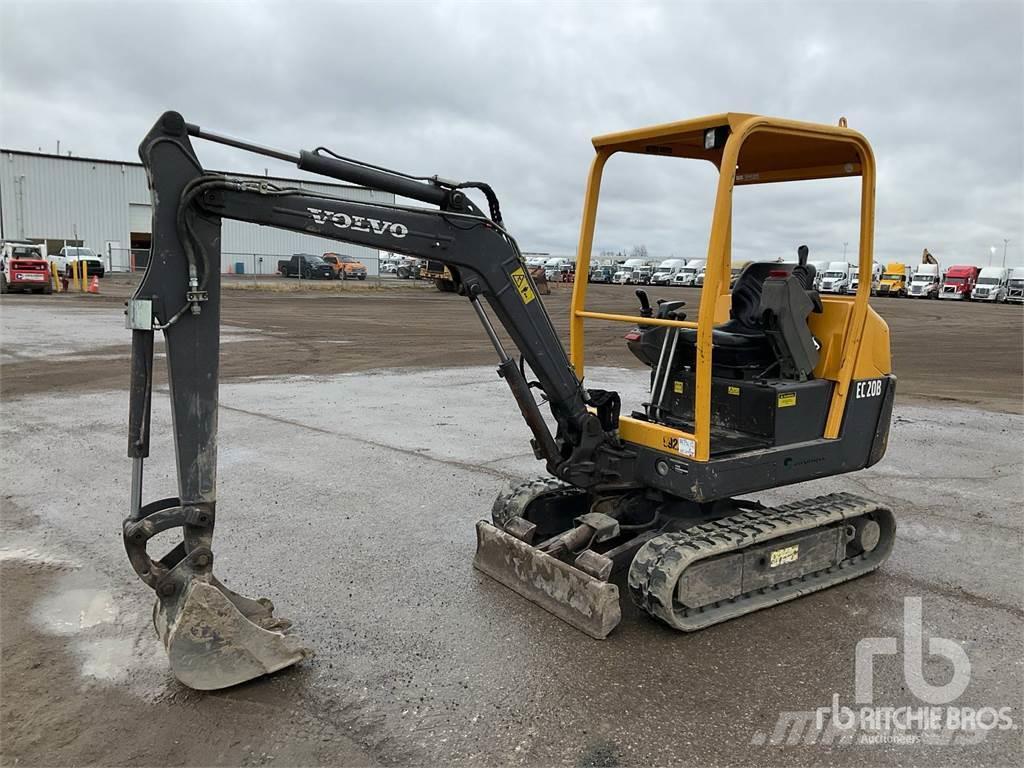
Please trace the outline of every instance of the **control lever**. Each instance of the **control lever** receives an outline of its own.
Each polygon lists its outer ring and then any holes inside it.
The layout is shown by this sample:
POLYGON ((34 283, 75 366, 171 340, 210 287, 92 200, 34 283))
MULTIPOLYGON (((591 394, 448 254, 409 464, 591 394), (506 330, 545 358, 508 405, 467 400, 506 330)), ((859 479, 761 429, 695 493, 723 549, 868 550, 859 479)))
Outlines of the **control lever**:
POLYGON ((639 301, 641 306, 640 316, 642 317, 649 318, 653 316, 653 311, 651 307, 647 293, 644 289, 636 289, 635 294, 639 301))

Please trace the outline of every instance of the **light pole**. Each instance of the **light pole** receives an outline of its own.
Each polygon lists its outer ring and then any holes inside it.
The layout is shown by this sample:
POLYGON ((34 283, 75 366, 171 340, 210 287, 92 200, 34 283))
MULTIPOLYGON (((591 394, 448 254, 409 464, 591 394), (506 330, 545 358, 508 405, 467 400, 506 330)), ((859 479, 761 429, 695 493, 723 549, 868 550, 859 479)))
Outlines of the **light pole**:
POLYGON ((1007 253, 1008 239, 1004 238, 1004 249, 1003 256, 1002 267, 1005 268, 1005 264, 1006 258, 1007 253))

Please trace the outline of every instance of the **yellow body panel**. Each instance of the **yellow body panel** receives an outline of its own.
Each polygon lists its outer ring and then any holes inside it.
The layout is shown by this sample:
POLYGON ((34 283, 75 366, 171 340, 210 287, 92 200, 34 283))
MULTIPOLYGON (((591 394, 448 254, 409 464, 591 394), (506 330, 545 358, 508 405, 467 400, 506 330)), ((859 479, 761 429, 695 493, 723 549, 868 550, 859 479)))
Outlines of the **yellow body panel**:
MULTIPOLYGON (((822 344, 822 353, 813 373, 816 378, 838 381, 842 360, 845 338, 854 303, 852 297, 838 296, 822 297, 824 313, 811 315, 808 322, 811 332, 822 344)), ((892 372, 888 326, 874 310, 869 307, 860 351, 855 363, 853 379, 875 378, 892 372)))
MULTIPOLYGON (((737 113, 729 113, 600 136, 592 139, 596 152, 587 183, 576 262, 578 275, 589 273, 601 180, 605 163, 616 151, 707 160, 720 169, 697 323, 695 425, 692 437, 660 425, 620 417, 620 434, 626 441, 677 454, 662 443, 667 438, 694 440, 693 460, 708 461, 710 454, 712 327, 728 319, 731 257, 732 193, 736 185, 857 176, 861 177, 861 206, 858 265, 861 274, 871 274, 873 257, 875 163, 868 140, 845 125, 831 126, 737 113)), ((824 315, 811 317, 811 331, 825 343, 816 374, 836 382, 823 437, 837 438, 852 380, 889 372, 888 328, 868 306, 871 282, 862 280, 854 297, 827 301, 824 315)), ((640 318, 594 311, 586 307, 587 280, 575 281, 570 318, 570 358, 578 376, 584 376, 584 326, 586 319, 693 327, 692 323, 650 322, 640 318)))
POLYGON ((693 434, 659 424, 638 420, 628 416, 621 416, 619 422, 619 433, 621 438, 627 442, 648 447, 678 456, 693 458, 695 447, 695 438, 693 434))

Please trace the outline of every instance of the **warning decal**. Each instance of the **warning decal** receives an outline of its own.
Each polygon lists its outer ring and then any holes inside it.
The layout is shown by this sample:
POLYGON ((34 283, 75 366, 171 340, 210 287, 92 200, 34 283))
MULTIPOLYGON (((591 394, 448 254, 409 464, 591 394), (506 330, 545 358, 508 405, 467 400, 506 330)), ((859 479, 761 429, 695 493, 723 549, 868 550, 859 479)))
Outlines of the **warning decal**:
POLYGON ((797 397, 796 393, 779 393, 777 400, 777 407, 779 408, 796 406, 797 402, 797 397))
POLYGON ((510 275, 517 290, 524 304, 528 304, 535 299, 535 295, 527 275, 522 267, 513 271, 510 275))

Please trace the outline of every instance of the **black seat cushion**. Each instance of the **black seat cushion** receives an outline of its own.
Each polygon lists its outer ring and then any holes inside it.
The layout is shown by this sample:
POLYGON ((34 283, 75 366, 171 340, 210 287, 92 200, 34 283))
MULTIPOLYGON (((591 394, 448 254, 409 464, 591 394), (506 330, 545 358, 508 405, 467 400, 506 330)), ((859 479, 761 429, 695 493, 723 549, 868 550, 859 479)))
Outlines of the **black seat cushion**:
MULTIPOLYGON (((767 366, 774 361, 774 355, 770 342, 762 330, 747 326, 733 319, 712 330, 713 362, 714 366, 737 367, 767 366)), ((680 328, 679 340, 674 364, 692 365, 695 361, 697 334, 696 329, 680 328)))
MULTIPOLYGON (((813 290, 816 269, 810 264, 800 265, 791 263, 753 262, 744 268, 732 289, 730 319, 712 330, 713 364, 716 369, 725 368, 766 369, 778 361, 771 341, 766 334, 762 320, 762 298, 764 282, 771 277, 793 277, 802 285, 814 303, 817 311, 821 311, 817 292, 813 290)), ((671 363, 672 367, 695 364, 697 333, 696 329, 680 328, 675 355, 671 363)), ((653 367, 664 336, 664 329, 653 329, 645 332, 652 357, 639 356, 653 367)))
MULTIPOLYGON (((760 322, 760 306, 764 280, 773 275, 788 275, 800 268, 791 263, 752 262, 745 267, 739 276, 732 290, 730 320, 712 330, 713 364, 729 367, 750 367, 770 365, 775 359, 773 350, 760 322)), ((695 329, 680 329, 676 363, 690 364, 694 362, 697 333, 695 329)), ((813 267, 809 267, 811 271, 810 279, 813 286, 813 267)))

